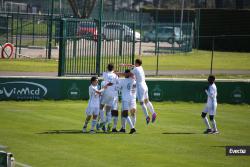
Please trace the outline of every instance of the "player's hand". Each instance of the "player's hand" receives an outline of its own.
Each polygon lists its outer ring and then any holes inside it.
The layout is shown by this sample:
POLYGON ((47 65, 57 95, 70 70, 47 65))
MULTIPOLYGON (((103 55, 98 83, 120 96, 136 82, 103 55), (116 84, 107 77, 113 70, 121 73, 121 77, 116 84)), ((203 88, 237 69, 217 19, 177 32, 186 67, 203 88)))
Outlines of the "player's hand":
POLYGON ((205 92, 208 93, 208 91, 209 90, 205 89, 205 92))
POLYGON ((105 86, 112 86, 114 84, 110 82, 105 86))

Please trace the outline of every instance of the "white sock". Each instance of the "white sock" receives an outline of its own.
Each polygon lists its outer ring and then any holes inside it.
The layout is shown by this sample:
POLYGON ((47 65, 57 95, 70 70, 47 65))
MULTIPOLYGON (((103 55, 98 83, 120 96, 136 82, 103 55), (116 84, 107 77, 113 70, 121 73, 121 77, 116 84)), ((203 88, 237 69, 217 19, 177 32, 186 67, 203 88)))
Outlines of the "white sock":
POLYGON ((131 116, 131 120, 134 127, 135 127, 136 121, 136 116, 131 116))
POLYGON ((215 119, 214 118, 211 122, 213 127, 213 130, 216 131, 217 131, 217 127, 215 119))
POLYGON ((145 105, 147 106, 149 110, 152 114, 155 113, 154 108, 151 102, 149 100, 148 103, 145 105))
POLYGON ((100 118, 102 123, 105 122, 105 118, 103 109, 100 109, 100 118))
POLYGON ((148 112, 145 104, 143 104, 145 103, 141 104, 142 109, 145 116, 146 117, 148 117, 148 112))
POLYGON ((94 129, 96 125, 97 121, 96 119, 93 119, 91 125, 91 130, 95 130, 94 129))
POLYGON ((113 128, 116 129, 118 121, 118 117, 114 116, 116 117, 113 117, 113 123, 114 121, 113 128))
POLYGON ((126 119, 129 124, 131 129, 135 128, 134 127, 130 118, 130 117, 129 115, 126 119))
POLYGON ((203 119, 205 124, 207 128, 207 129, 211 129, 210 125, 208 121, 207 117, 206 117, 203 119))
POLYGON ((122 122, 121 120, 122 124, 122 128, 125 129, 126 129, 126 118, 124 117, 122 117, 122 122))
POLYGON ((106 123, 111 123, 112 119, 111 111, 108 111, 106 115, 106 123))

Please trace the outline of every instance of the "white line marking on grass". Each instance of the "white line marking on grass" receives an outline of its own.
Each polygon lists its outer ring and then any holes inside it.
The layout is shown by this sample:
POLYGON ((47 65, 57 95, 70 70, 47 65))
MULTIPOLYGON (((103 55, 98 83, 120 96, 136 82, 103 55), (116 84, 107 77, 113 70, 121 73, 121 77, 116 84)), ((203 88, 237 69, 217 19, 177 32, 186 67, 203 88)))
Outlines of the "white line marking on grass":
POLYGON ((32 166, 18 162, 16 162, 14 163, 18 166, 25 167, 32 167, 32 166))

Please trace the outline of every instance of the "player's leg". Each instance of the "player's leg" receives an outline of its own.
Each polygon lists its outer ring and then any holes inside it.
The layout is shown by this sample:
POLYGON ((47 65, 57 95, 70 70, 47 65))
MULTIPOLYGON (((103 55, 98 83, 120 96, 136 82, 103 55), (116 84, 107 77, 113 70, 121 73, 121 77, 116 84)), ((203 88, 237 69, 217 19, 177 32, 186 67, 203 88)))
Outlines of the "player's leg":
POLYGON ((88 107, 86 110, 86 114, 87 116, 84 123, 82 131, 84 134, 87 130, 87 126, 91 118, 92 113, 91 108, 88 107))
POLYGON ((94 128, 96 126, 97 120, 97 115, 93 115, 93 117, 91 125, 90 133, 95 133, 94 128))
POLYGON ((150 118, 148 114, 147 108, 144 102, 144 92, 142 88, 140 87, 138 87, 137 90, 137 97, 140 104, 143 112, 146 118, 146 123, 148 124, 150 122, 150 118))
POLYGON ((143 99, 146 106, 148 108, 152 115, 152 123, 155 122, 156 118, 156 113, 152 104, 149 100, 148 92, 148 88, 147 85, 144 85, 143 88, 143 93, 144 91, 143 95, 143 99))
POLYGON ((148 98, 147 98, 145 99, 144 100, 144 101, 147 107, 152 114, 152 123, 154 123, 156 119, 157 116, 153 106, 151 102, 150 102, 148 98))
POLYGON ((119 132, 125 133, 126 132, 125 128, 126 130, 126 116, 125 118, 126 114, 124 112, 126 111, 122 111, 121 114, 121 126, 122 126, 119 132))
POLYGON ((97 106, 95 109, 94 107, 93 114, 93 119, 92 120, 90 133, 94 133, 94 127, 95 127, 97 123, 97 119, 99 114, 99 109, 97 106))
POLYGON ((134 127, 135 127, 136 123, 136 99, 132 99, 134 100, 131 100, 130 104, 130 108, 131 120, 134 127))
POLYGON ((118 114, 119 116, 118 111, 119 110, 112 110, 111 112, 113 119, 113 127, 112 132, 118 132, 116 128, 117 128, 118 118, 118 114))
POLYGON ((210 109, 209 111, 209 115, 210 121, 212 125, 212 133, 216 134, 220 133, 219 132, 217 128, 217 125, 215 119, 216 112, 217 104, 213 104, 210 109))
POLYGON ((130 129, 130 134, 137 132, 136 131, 129 116, 128 115, 128 110, 123 110, 122 115, 124 121, 123 124, 122 128, 125 133, 124 129, 125 131, 125 125, 126 127, 125 122, 127 121, 129 125, 131 130, 130 129))
POLYGON ((121 132, 125 133, 127 119, 126 121, 126 114, 127 116, 126 111, 128 111, 128 102, 123 100, 122 101, 122 105, 121 120, 121 128, 119 132, 121 132))
POLYGON ((206 116, 208 111, 208 108, 207 105, 201 114, 201 116, 206 126, 206 130, 203 132, 205 133, 208 134, 206 133, 211 133, 212 129, 211 131, 211 127, 206 116))
POLYGON ((111 106, 107 105, 106 108, 106 118, 107 130, 108 132, 111 131, 112 125, 111 121, 112 121, 111 106))
POLYGON ((100 124, 101 129, 105 123, 105 119, 104 110, 105 104, 100 104, 99 114, 100 116, 101 123, 100 124))
POLYGON ((113 103, 111 112, 113 120, 113 125, 112 132, 118 132, 116 128, 117 128, 118 118, 118 114, 119 116, 118 111, 118 98, 119 97, 115 98, 114 103, 113 103))

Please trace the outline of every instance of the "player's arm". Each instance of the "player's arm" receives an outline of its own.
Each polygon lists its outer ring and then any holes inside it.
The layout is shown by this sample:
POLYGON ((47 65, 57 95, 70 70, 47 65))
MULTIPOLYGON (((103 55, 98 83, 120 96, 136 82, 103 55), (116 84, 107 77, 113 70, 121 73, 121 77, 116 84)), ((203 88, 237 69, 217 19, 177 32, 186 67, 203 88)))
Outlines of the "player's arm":
POLYGON ((119 64, 119 66, 124 67, 130 67, 131 68, 135 66, 136 65, 130 64, 119 64))
POLYGON ((207 95, 208 96, 212 98, 216 97, 215 96, 215 92, 213 88, 211 87, 209 87, 209 88, 205 90, 205 91, 207 95))
POLYGON ((117 76, 122 77, 126 76, 125 75, 125 73, 124 72, 120 72, 116 71, 117 72, 114 72, 117 76))
POLYGON ((93 88, 95 92, 96 93, 100 95, 101 95, 102 92, 106 89, 107 89, 108 86, 111 86, 111 83, 109 83, 107 84, 100 89, 100 90, 93 88))

